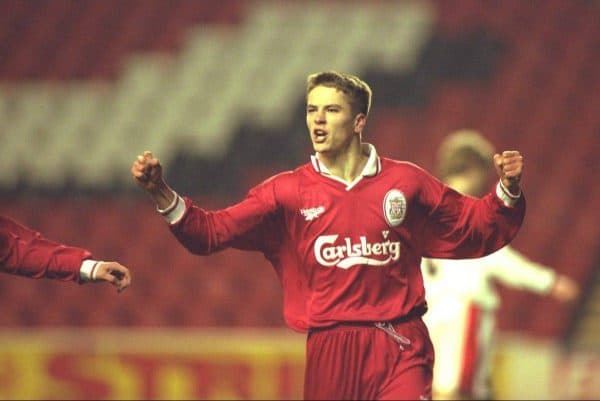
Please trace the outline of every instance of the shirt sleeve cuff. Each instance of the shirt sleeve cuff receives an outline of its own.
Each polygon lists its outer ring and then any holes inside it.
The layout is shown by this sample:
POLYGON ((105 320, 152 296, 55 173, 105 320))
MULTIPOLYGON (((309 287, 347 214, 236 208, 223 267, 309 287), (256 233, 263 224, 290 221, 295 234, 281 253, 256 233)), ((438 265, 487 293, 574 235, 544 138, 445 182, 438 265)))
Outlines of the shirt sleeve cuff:
POLYGON ((157 210, 169 224, 176 224, 182 218, 185 213, 186 209, 185 203, 183 198, 173 191, 173 193, 175 196, 172 202, 169 206, 164 209, 157 208, 157 210))
POLYGON ((518 195, 514 195, 509 192, 502 183, 502 181, 499 181, 496 187, 496 194, 504 204, 508 207, 513 207, 518 201, 521 196, 521 190, 518 195))
POLYGON ((551 292, 558 278, 558 276, 555 271, 550 270, 548 271, 547 271, 545 276, 541 275, 541 282, 542 292, 547 294, 551 292))
POLYGON ((94 281, 96 277, 96 268, 100 261, 89 259, 87 259, 82 262, 80 269, 80 276, 81 280, 85 282, 94 281))

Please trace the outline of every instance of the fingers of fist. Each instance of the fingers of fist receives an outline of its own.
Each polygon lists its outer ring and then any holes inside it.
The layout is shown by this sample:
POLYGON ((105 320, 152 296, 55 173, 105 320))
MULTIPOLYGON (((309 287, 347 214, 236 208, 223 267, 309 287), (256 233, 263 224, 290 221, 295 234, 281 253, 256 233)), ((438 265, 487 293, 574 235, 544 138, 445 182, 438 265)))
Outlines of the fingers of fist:
POLYGON ((118 292, 121 292, 129 286, 131 282, 131 276, 128 268, 116 262, 103 262, 99 267, 99 271, 96 276, 96 280, 108 281, 117 287, 118 292))
POLYGON ((146 181, 150 180, 153 172, 157 171, 160 167, 160 163, 158 159, 154 157, 150 151, 144 151, 142 155, 138 155, 133 163, 131 171, 134 178, 140 181, 146 181))
POLYGON ((523 168, 523 156, 517 151, 505 151, 500 154, 494 155, 494 161, 500 173, 505 177, 513 179, 518 179, 521 175, 523 168))

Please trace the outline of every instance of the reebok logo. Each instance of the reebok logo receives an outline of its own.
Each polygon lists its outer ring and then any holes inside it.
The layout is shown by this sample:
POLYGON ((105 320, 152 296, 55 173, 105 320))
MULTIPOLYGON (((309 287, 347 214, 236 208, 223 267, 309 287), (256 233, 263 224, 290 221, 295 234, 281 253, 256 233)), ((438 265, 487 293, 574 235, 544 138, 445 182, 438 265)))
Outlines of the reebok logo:
POLYGON ((319 206, 317 207, 304 209, 300 209, 300 213, 304 216, 306 221, 310 221, 315 219, 321 215, 325 210, 324 206, 319 206))

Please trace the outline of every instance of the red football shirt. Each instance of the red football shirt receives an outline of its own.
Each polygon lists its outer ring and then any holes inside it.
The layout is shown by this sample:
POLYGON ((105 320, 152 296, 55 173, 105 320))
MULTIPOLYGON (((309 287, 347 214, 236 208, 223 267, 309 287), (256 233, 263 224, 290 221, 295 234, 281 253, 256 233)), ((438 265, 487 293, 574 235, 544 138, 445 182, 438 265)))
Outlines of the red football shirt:
POLYGON ((263 252, 274 267, 283 286, 285 321, 292 329, 303 332, 310 328, 329 326, 341 321, 384 321, 403 317, 416 307, 426 305, 420 265, 422 256, 440 258, 470 258, 484 256, 508 244, 516 234, 524 218, 525 202, 523 195, 510 207, 506 205, 500 189, 480 199, 459 194, 421 168, 411 163, 378 157, 374 148, 369 145, 370 157, 363 174, 350 184, 330 175, 314 155, 312 162, 270 178, 253 188, 241 202, 222 210, 208 211, 197 206, 188 198, 176 198, 178 203, 166 217, 171 223, 171 230, 181 243, 193 253, 204 255, 230 247, 263 252))
POLYGON ((67 281, 69 280, 81 282, 80 273, 82 262, 92 256, 90 252, 84 249, 68 246, 51 241, 45 238, 39 233, 7 217, 0 216, 0 271, 32 278, 49 278, 67 281))

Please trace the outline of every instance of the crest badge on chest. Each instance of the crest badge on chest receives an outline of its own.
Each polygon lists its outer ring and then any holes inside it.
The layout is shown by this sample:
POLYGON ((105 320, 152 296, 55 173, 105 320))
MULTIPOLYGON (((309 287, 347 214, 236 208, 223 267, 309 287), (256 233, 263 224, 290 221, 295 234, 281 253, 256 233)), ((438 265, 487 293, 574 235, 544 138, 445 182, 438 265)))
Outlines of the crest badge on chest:
POLYGON ((383 203, 383 210, 386 221, 390 226, 395 227, 399 226, 403 222, 406 215, 407 204, 406 199, 404 195, 399 189, 393 189, 388 191, 384 198, 383 203))

